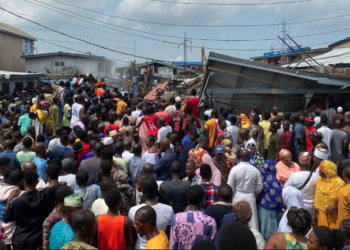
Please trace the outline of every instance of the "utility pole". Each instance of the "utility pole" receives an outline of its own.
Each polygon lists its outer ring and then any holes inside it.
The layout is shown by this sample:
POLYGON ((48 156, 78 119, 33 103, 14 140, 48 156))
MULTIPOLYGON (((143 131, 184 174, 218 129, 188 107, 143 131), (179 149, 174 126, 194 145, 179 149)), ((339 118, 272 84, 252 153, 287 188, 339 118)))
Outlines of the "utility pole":
POLYGON ((136 59, 136 42, 135 40, 134 49, 134 62, 136 59))
MULTIPOLYGON (((289 25, 286 21, 285 19, 284 19, 281 25, 282 25, 282 31, 280 31, 282 39, 286 42, 290 40, 287 38, 287 34, 289 34, 289 31, 287 31, 287 26, 289 25)), ((284 57, 285 53, 286 47, 285 43, 282 43, 281 49, 280 54, 281 52, 281 64, 282 66, 282 61, 285 56, 284 57)))
MULTIPOLYGON (((191 45, 192 43, 192 41, 191 40, 186 38, 186 32, 184 35, 184 42, 180 44, 179 43, 179 48, 181 44, 182 45, 184 46, 184 71, 186 71, 187 67, 187 49, 188 43, 189 41, 191 45)), ((192 47, 191 50, 192 52, 192 47)))

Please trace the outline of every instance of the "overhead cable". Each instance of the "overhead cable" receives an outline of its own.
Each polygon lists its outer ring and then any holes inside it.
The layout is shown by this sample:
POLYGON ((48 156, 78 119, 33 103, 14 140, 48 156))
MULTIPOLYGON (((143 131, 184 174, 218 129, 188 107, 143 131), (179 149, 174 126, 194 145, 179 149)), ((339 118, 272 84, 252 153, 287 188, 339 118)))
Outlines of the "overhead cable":
POLYGON ((210 2, 212 3, 206 2, 197 2, 199 3, 191 2, 183 2, 175 1, 157 0, 148 0, 154 2, 171 3, 176 4, 195 5, 209 5, 228 6, 246 6, 265 5, 273 5, 286 4, 290 4, 306 2, 310 2, 313 0, 301 0, 293 1, 275 2, 270 2, 252 3, 216 3, 210 2))

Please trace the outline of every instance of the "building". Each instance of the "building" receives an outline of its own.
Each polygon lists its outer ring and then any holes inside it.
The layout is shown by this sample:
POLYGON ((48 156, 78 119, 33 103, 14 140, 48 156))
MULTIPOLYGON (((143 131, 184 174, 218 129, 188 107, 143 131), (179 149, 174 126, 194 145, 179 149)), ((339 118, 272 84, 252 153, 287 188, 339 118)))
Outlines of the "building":
POLYGON ((65 77, 72 76, 76 73, 80 74, 84 74, 91 73, 94 77, 98 78, 107 77, 111 77, 113 68, 114 62, 104 57, 98 56, 79 54, 70 53, 64 52, 56 52, 54 53, 50 53, 31 55, 22 56, 23 59, 25 59, 25 70, 32 72, 46 72, 48 77, 65 77))
MULTIPOLYGON (((191 62, 186 62, 186 68, 189 69, 196 71, 198 73, 203 73, 203 68, 204 70, 203 63, 201 62, 193 62, 189 61, 191 62)), ((184 67, 185 63, 184 61, 177 61, 173 62, 174 65, 184 67)))
POLYGON ((15 89, 22 90, 28 86, 32 88, 35 88, 39 86, 39 81, 40 77, 45 77, 45 74, 36 73, 14 72, 4 71, 0 71, 0 90, 2 94, 2 96, 5 95, 11 95, 14 93, 15 89))
MULTIPOLYGON (((153 67, 153 71, 154 75, 163 78, 172 78, 177 77, 180 73, 184 72, 184 68, 180 66, 170 63, 162 61, 154 60, 153 61, 145 62, 146 63, 137 64, 138 69, 141 70, 142 68, 146 68, 145 69, 149 66, 153 67)), ((196 73, 195 70, 189 69, 189 68, 185 71, 191 73, 196 73)))
POLYGON ((25 72, 25 60, 21 58, 21 56, 28 55, 33 55, 34 49, 34 43, 36 39, 19 29, 9 25, 0 22, 0 70, 6 71, 17 72, 25 72))

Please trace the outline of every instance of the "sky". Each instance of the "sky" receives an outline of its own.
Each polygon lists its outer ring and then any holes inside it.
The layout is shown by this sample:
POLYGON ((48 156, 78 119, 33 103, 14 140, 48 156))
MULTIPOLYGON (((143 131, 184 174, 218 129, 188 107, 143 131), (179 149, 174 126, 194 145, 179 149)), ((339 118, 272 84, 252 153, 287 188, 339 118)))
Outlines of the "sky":
POLYGON ((187 61, 201 61, 201 47, 204 46, 207 57, 211 51, 236 57, 248 59, 262 55, 267 52, 280 50, 282 45, 278 38, 282 30, 282 25, 252 27, 198 27, 159 25, 153 23, 162 23, 182 25, 250 25, 281 24, 285 18, 287 23, 292 23, 318 19, 327 19, 319 21, 287 25, 288 32, 300 45, 316 48, 327 47, 327 45, 350 36, 350 0, 311 0, 304 2, 289 4, 238 6, 228 5, 206 5, 197 3, 259 3, 297 1, 295 0, 173 0, 180 2, 189 2, 198 4, 183 4, 169 3, 147 0, 76 0, 72 1, 64 0, 0 0, 0 7, 52 29, 69 35, 70 37, 54 32, 1 10, 1 22, 17 27, 39 40, 35 44, 37 54, 62 51, 76 53, 88 53, 116 60, 116 67, 124 67, 127 61, 136 60, 138 64, 148 60, 182 61, 184 57, 184 34, 189 38, 187 52, 187 61), (86 41, 115 51, 111 51, 84 42, 86 41), (221 40, 252 40, 250 41, 219 41, 221 40), (328 19, 327 18, 345 15, 339 18, 328 19), (85 40, 80 41, 71 37, 85 40), (139 21, 125 20, 134 19, 139 21), (78 7, 70 6, 67 3, 78 7), (313 34, 326 33, 321 35, 313 34))

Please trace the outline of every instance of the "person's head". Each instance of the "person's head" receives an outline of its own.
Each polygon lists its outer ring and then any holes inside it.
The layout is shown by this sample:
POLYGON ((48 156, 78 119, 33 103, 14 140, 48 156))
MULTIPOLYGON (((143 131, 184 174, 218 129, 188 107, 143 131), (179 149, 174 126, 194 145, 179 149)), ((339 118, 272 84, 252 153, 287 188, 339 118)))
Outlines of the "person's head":
POLYGON ((326 114, 321 114, 321 124, 325 126, 328 124, 328 118, 326 114))
POLYGON ((87 115, 82 115, 81 117, 81 121, 86 127, 89 123, 89 116, 87 115))
POLYGON ((170 140, 166 138, 164 140, 163 138, 160 142, 160 148, 162 152, 165 152, 170 149, 170 140))
POLYGON ((337 174, 337 165, 333 162, 328 160, 324 160, 320 163, 319 167, 320 171, 320 177, 327 178, 331 178, 336 176, 337 174))
POLYGON ((233 207, 233 213, 237 214, 238 217, 240 222, 241 222, 244 224, 248 224, 251 219, 252 215, 252 211, 251 207, 248 202, 244 201, 239 201, 241 202, 237 202, 233 207))
POLYGON ((269 128, 269 132, 274 133, 276 133, 280 126, 279 122, 274 120, 275 121, 272 121, 270 126, 269 128))
POLYGON ((65 197, 64 200, 64 204, 62 214, 63 217, 67 223, 67 224, 71 225, 72 219, 72 215, 77 211, 83 209, 83 197, 77 194, 72 194, 70 195, 65 197))
POLYGON ((117 153, 117 154, 121 155, 124 151, 124 145, 122 141, 117 141, 115 144, 115 149, 117 153))
POLYGON ((90 210, 86 209, 82 209, 73 213, 72 218, 71 227, 76 237, 84 238, 87 239, 95 236, 97 229, 96 224, 95 217, 94 213, 90 210))
POLYGON ((100 164, 100 170, 99 170, 102 176, 106 176, 109 177, 111 173, 113 165, 113 162, 108 160, 102 160, 100 164))
POLYGON ((88 182, 89 176, 87 172, 83 170, 79 170, 81 171, 77 172, 76 177, 76 182, 79 187, 86 187, 88 182))
POLYGON ((55 96, 52 100, 53 104, 58 105, 60 104, 60 99, 56 97, 55 96))
POLYGON ((250 160, 250 154, 249 150, 245 149, 243 149, 242 151, 241 149, 241 154, 240 154, 242 162, 249 162, 250 160))
POLYGON ((65 147, 69 145, 69 139, 68 135, 64 135, 66 134, 62 135, 60 138, 60 142, 62 146, 63 145, 65 147))
POLYGON ((107 178, 103 179, 100 183, 101 194, 101 198, 104 198, 105 200, 106 196, 107 192, 108 192, 113 189, 117 189, 117 185, 115 181, 111 178, 107 178))
POLYGON ((223 184, 219 187, 218 192, 219 201, 221 201, 231 203, 233 194, 233 192, 232 187, 227 184, 223 184))
POLYGON ((313 229, 309 235, 308 242, 307 241, 308 249, 312 250, 321 249, 327 250, 340 249, 344 248, 343 247, 345 242, 344 243, 343 233, 339 230, 332 230, 327 227, 323 226, 321 226, 313 229))
POLYGON ((239 137, 242 143, 243 142, 249 140, 249 130, 247 129, 240 129, 239 132, 239 137))
POLYGON ((335 129, 341 129, 343 125, 343 124, 342 120, 338 119, 335 120, 333 125, 335 129))
POLYGON ((225 130, 227 125, 225 120, 224 119, 220 119, 218 123, 220 130, 224 131, 225 130))
POLYGON ((34 148, 34 152, 35 152, 37 157, 41 158, 45 158, 44 157, 46 153, 46 148, 45 143, 40 142, 36 144, 34 148))
POLYGON ((13 150, 14 146, 15 146, 13 141, 11 140, 5 140, 4 144, 5 150, 13 150))
POLYGON ((197 207, 200 208, 202 207, 203 199, 205 195, 204 189, 199 185, 193 185, 195 186, 191 186, 187 191, 187 192, 186 196, 189 204, 197 207))
POLYGON ((156 223, 157 217, 156 211, 150 206, 144 206, 137 210, 135 214, 135 223, 134 227, 138 234, 142 237, 154 231, 157 227, 156 223))
POLYGON ((290 131, 290 121, 289 120, 285 120, 283 124, 283 130, 286 132, 290 131))
POLYGON ((292 124, 294 124, 298 122, 299 122, 300 118, 300 115, 297 113, 293 113, 291 116, 290 120, 292 124))
POLYGON ((45 136, 43 134, 39 134, 36 139, 36 142, 39 143, 45 143, 46 141, 45 136))
POLYGON ((0 160, 0 174, 2 174, 5 169, 12 166, 12 162, 10 158, 6 157, 1 157, 0 160))
POLYGON ((27 173, 28 172, 37 172, 37 166, 34 162, 30 161, 28 161, 24 163, 22 167, 23 171, 27 173))
POLYGON ((182 105, 181 106, 181 102, 176 102, 175 105, 176 110, 180 110, 182 105))
POLYGON ((269 120, 271 116, 270 112, 263 112, 262 117, 263 120, 269 120))
POLYGON ((9 181, 10 174, 14 171, 18 169, 18 168, 11 166, 6 168, 5 168, 3 172, 2 171, 3 177, 3 182, 7 184, 10 184, 10 179, 9 181))
POLYGON ((74 190, 71 187, 67 186, 62 186, 58 188, 55 193, 55 200, 56 206, 59 205, 64 205, 64 199, 69 196, 74 194, 74 190))
POLYGON ((337 113, 340 114, 343 112, 343 108, 342 107, 338 107, 337 109, 337 113))
POLYGON ((100 142, 96 142, 95 146, 94 147, 94 152, 96 156, 96 157, 100 157, 100 155, 102 151, 105 147, 105 146, 104 144, 100 142))
POLYGON ((67 174, 71 173, 73 167, 73 163, 71 159, 70 158, 66 158, 62 160, 61 165, 62 163, 62 168, 63 172, 67 174))
POLYGON ((348 246, 350 245, 350 219, 346 219, 342 221, 341 221, 339 225, 339 230, 342 231, 344 238, 345 245, 348 246))
POLYGON ((306 235, 310 229, 312 220, 311 215, 307 210, 300 208, 300 209, 296 207, 291 207, 288 212, 287 217, 288 221, 288 225, 292 230, 293 233, 302 235, 306 235))
POLYGON ((182 172, 182 165, 180 161, 175 161, 171 163, 170 168, 171 169, 169 169, 173 177, 176 176, 180 176, 182 172))
POLYGON ((145 176, 145 177, 141 179, 141 189, 145 199, 155 199, 159 196, 158 187, 156 180, 153 176, 145 176))
POLYGON ((146 163, 143 167, 143 173, 146 174, 153 175, 154 173, 154 166, 150 163, 146 163))
POLYGON ((279 153, 279 157, 280 161, 284 161, 282 162, 287 166, 291 166, 292 164, 292 155, 290 151, 286 149, 281 149, 279 153))
POLYGON ((17 143, 21 142, 22 138, 22 135, 20 131, 17 131, 13 133, 12 138, 13 142, 17 144, 17 143))
POLYGON ((320 110, 322 109, 316 109, 315 111, 315 115, 318 116, 320 116, 322 111, 320 110))
POLYGON ((57 127, 55 130, 56 135, 59 137, 61 137, 62 136, 64 131, 62 127, 57 127))
MULTIPOLYGON (((134 144, 133 148, 132 146, 134 157, 140 157, 142 153, 142 146, 139 144, 134 144)), ((125 144, 125 149, 127 149, 127 147, 125 144)), ((131 144, 131 141, 126 141, 129 142, 131 144)), ((131 149, 131 145, 130 146, 131 149)))
POLYGON ((252 120, 253 124, 255 125, 259 124, 260 120, 260 116, 258 114, 254 114, 256 115, 253 115, 252 120))
POLYGON ((28 171, 30 172, 26 172, 24 176, 24 186, 29 189, 34 190, 36 187, 37 186, 39 177, 36 171, 28 171))
MULTIPOLYGON (((106 205, 107 205, 110 211, 119 213, 118 212, 118 211, 122 206, 122 197, 120 191, 116 188, 110 187, 110 188, 106 193, 104 197, 106 205)), ((109 179, 110 184, 108 185, 112 185, 112 182, 110 182, 111 180, 109 179)))
POLYGON ((192 89, 191 92, 192 96, 196 96, 197 92, 197 90, 196 89, 192 89))
POLYGON ((58 165, 54 164, 52 164, 50 163, 46 169, 45 174, 45 176, 48 181, 57 180, 58 180, 60 169, 58 165))
POLYGON ((112 162, 113 162, 113 150, 110 148, 105 148, 101 151, 100 156, 101 160, 108 160, 112 162))
POLYGON ((194 177, 195 177, 196 173, 196 165, 194 161, 190 161, 186 163, 185 166, 185 171, 188 178, 191 179, 194 177))
POLYGON ((345 166, 347 167, 344 167, 342 174, 343 180, 347 183, 349 183, 350 181, 350 166, 345 166))
POLYGON ((86 131, 81 131, 78 136, 78 137, 81 141, 86 143, 89 144, 90 140, 88 135, 86 131))
POLYGON ((24 185, 24 178, 25 172, 21 170, 17 169, 13 171, 12 171, 9 176, 9 183, 10 185, 14 185, 18 187, 23 187, 24 185))
POLYGON ((27 127, 27 131, 29 135, 33 137, 34 140, 36 137, 35 127, 32 125, 31 125, 27 127))
POLYGON ((215 118, 216 120, 219 116, 219 114, 217 110, 213 109, 211 113, 211 118, 215 118))
POLYGON ((209 164, 202 164, 202 166, 200 168, 200 175, 202 178, 203 182, 210 182, 210 181, 212 177, 212 172, 211 168, 209 164))
POLYGON ((278 109, 275 105, 272 109, 272 114, 275 116, 279 115, 278 114, 278 109))
POLYGON ((199 141, 199 147, 206 150, 209 148, 210 141, 208 137, 206 136, 202 137, 201 137, 199 141))
POLYGON ((218 241, 219 249, 222 250, 239 250, 243 249, 248 250, 255 250, 257 249, 257 245, 255 237, 251 231, 250 228, 245 225, 241 223, 233 222, 234 223, 230 223, 223 227, 219 236, 218 241))
POLYGON ((83 144, 81 142, 77 142, 73 144, 73 148, 72 151, 74 155, 77 155, 82 152, 83 148, 83 144))

